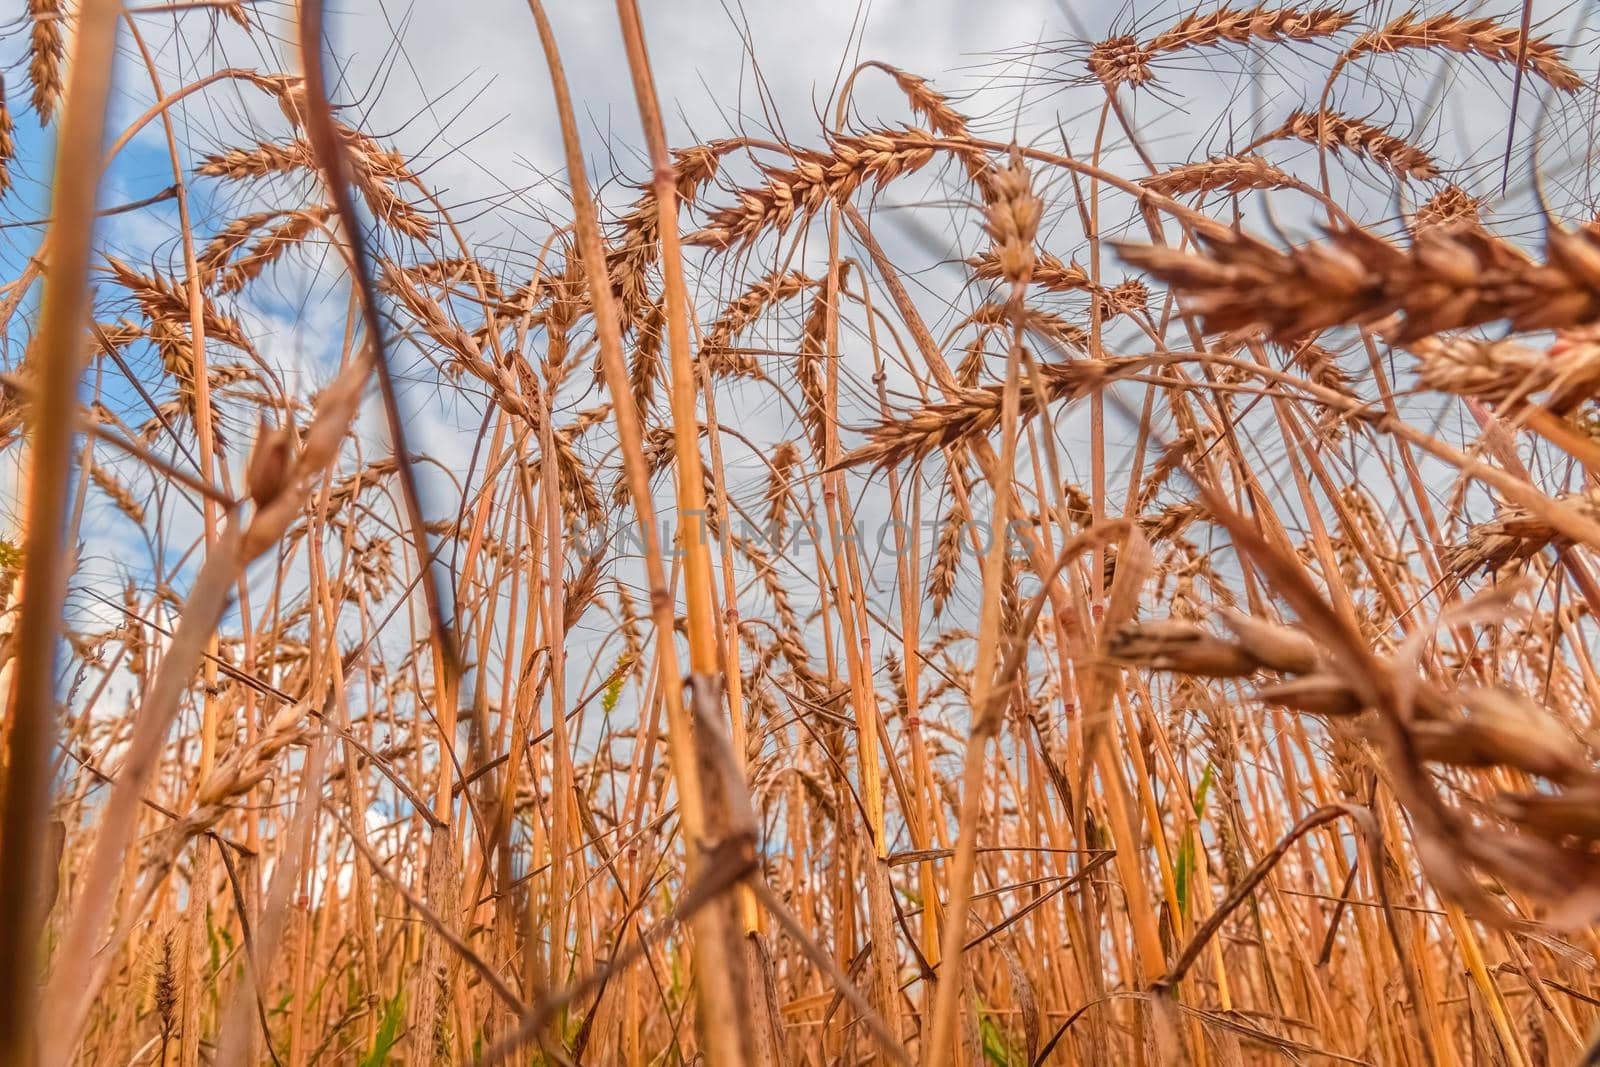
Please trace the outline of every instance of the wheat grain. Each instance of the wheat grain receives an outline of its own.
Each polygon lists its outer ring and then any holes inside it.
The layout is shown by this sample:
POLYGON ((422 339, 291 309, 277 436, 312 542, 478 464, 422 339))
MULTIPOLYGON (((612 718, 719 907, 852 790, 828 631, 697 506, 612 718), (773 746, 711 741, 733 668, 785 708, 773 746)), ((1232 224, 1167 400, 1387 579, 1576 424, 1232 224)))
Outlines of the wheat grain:
MULTIPOLYGON (((121 260, 107 255, 106 266, 116 283, 131 292, 145 316, 153 323, 164 323, 174 329, 187 328, 190 317, 188 290, 171 279, 156 274, 142 275, 121 260)), ((203 322, 208 336, 246 352, 254 350, 239 321, 216 310, 209 300, 203 299, 203 322)))
POLYGON ((233 254, 247 243, 254 232, 278 217, 279 211, 269 210, 242 216, 229 222, 206 246, 198 255, 198 262, 207 284, 212 284, 222 267, 233 254))
MULTIPOLYGON (((1450 572, 1464 578, 1479 570, 1497 571, 1511 564, 1524 562, 1552 544, 1561 544, 1565 541, 1553 526, 1524 507, 1503 506, 1494 519, 1471 526, 1463 539, 1443 552, 1442 561, 1450 572)), ((1592 493, 1575 493, 1559 497, 1560 502, 1590 515, 1600 515, 1600 497, 1592 493)))
POLYGON ((90 464, 89 471, 92 481, 130 521, 139 526, 143 526, 145 521, 145 511, 130 490, 99 464, 90 464))
POLYGON ((4 195, 11 187, 12 181, 10 167, 16 155, 16 146, 14 138, 15 127, 3 76, 0 76, 0 196, 4 195))
POLYGON ((63 68, 65 60, 64 28, 66 19, 66 6, 64 0, 29 0, 28 11, 31 21, 29 48, 29 76, 33 86, 32 103, 41 126, 48 125, 54 115, 63 91, 63 68))
MULTIPOLYGON (((1058 292, 1069 292, 1089 287, 1088 273, 1076 263, 1065 263, 1055 256, 1036 249, 1033 254, 1034 263, 1030 283, 1047 291, 1058 292)), ((975 278, 981 280, 997 280, 1003 277, 1001 265, 994 249, 987 249, 967 260, 975 278)))
POLYGON ((1454 184, 1445 186, 1418 207, 1412 219, 1412 228, 1415 233, 1437 228, 1480 228, 1481 202, 1454 184))
POLYGON ((1501 25, 1492 18, 1471 19, 1452 13, 1425 17, 1413 9, 1380 28, 1372 29, 1358 36, 1341 60, 1341 65, 1367 54, 1387 54, 1411 48, 1441 48, 1465 55, 1475 55, 1495 63, 1516 65, 1562 92, 1576 92, 1585 82, 1561 57, 1559 48, 1543 38, 1525 38, 1519 28, 1501 25))
POLYGON ((1135 88, 1152 80, 1154 75, 1150 65, 1153 53, 1129 34, 1106 39, 1095 44, 1086 62, 1091 74, 1110 90, 1122 85, 1128 85, 1135 88))
POLYGON ((303 209, 287 213, 279 223, 260 235, 245 254, 237 258, 221 275, 217 287, 223 293, 239 292, 293 246, 300 243, 327 222, 333 210, 325 205, 312 209, 303 209))
POLYGON ((1033 192, 1029 173, 1020 156, 1014 154, 1008 165, 995 171, 990 179, 991 202, 988 207, 985 227, 993 246, 993 254, 1002 278, 1012 284, 1018 292, 1031 280, 1035 264, 1034 243, 1042 212, 1042 201, 1033 192))
POLYGON ((927 592, 935 617, 942 614, 955 587, 961 552, 961 541, 966 524, 970 521, 970 514, 960 505, 952 505, 940 525, 936 546, 934 564, 930 571, 927 592))
POLYGON ((1425 152, 1377 126, 1324 109, 1316 112, 1295 111, 1275 133, 1269 136, 1296 139, 1334 151, 1345 150, 1368 158, 1403 177, 1431 179, 1439 176, 1438 168, 1425 152))
POLYGON ((734 374, 753 377, 759 375, 759 368, 751 357, 730 349, 734 338, 753 323, 771 306, 797 295, 817 283, 798 270, 769 275, 761 279, 728 304, 709 330, 702 344, 700 354, 712 373, 718 375, 734 374))
POLYGON ((801 458, 800 451, 793 441, 784 441, 774 450, 771 461, 771 469, 765 495, 768 529, 781 530, 785 528, 785 519, 793 503, 794 491, 792 475, 801 458))
POLYGON ((711 211, 706 226, 684 237, 686 243, 724 250, 749 243, 768 229, 782 233, 798 220, 807 219, 827 202, 841 202, 867 184, 880 188, 899 177, 916 172, 929 163, 935 155, 931 136, 920 128, 906 128, 835 137, 829 151, 795 150, 793 168, 761 167, 767 183, 759 187, 739 190, 739 205, 711 211))
POLYGON ((1194 48, 1261 42, 1304 41, 1338 33, 1351 23, 1355 17, 1335 7, 1304 10, 1294 6, 1275 8, 1262 4, 1245 10, 1223 6, 1210 13, 1193 12, 1142 45, 1133 35, 1109 38, 1094 45, 1087 62, 1092 75, 1111 90, 1124 84, 1137 88, 1155 78, 1150 62, 1159 54, 1194 48))
POLYGON ((255 147, 247 149, 235 148, 203 157, 196 171, 200 176, 245 180, 263 177, 274 174, 285 174, 313 167, 314 163, 308 146, 301 141, 286 145, 260 141, 255 147))
POLYGON ((967 133, 967 120, 950 105, 947 97, 935 90, 926 79, 897 68, 881 65, 907 97, 914 111, 924 117, 933 132, 944 137, 961 137, 967 133))
POLYGON ((1024 330, 1077 349, 1082 349, 1087 343, 1087 331, 1059 314, 1044 309, 1026 306, 1014 315, 1011 308, 1004 304, 987 303, 977 307, 964 322, 990 328, 1004 327, 1018 321, 1024 330))
POLYGON ((1354 21, 1354 15, 1334 7, 1322 7, 1306 10, 1292 6, 1275 8, 1263 3, 1247 10, 1224 7, 1205 14, 1195 12, 1187 15, 1147 43, 1146 48, 1153 53, 1216 45, 1224 43, 1241 44, 1253 42, 1304 41, 1338 33, 1354 21))
POLYGON ((1253 190, 1299 187, 1299 182, 1258 155, 1219 156, 1200 163, 1187 164, 1141 180, 1141 184, 1155 192, 1168 196, 1176 196, 1208 192, 1238 193, 1253 190))
POLYGON ((1405 249, 1359 228, 1337 227, 1327 242, 1281 251, 1239 231, 1209 229, 1202 236, 1207 254, 1191 254, 1154 246, 1117 245, 1123 258, 1189 295, 1189 305, 1215 332, 1263 326, 1277 339, 1298 339, 1341 324, 1371 325, 1398 314, 1404 318, 1387 333, 1399 343, 1503 319, 1519 330, 1582 326, 1600 318, 1600 238, 1552 225, 1548 233, 1545 263, 1540 264, 1512 246, 1481 231, 1429 229, 1417 234, 1413 244, 1405 249))
MULTIPOLYGON (((877 425, 868 432, 872 442, 852 451, 839 462, 841 467, 889 465, 912 459, 919 459, 936 450, 968 444, 975 438, 985 437, 1000 426, 1002 387, 985 387, 961 392, 949 400, 924 407, 907 417, 877 425)), ((1023 394, 1020 409, 1022 418, 1029 418, 1038 412, 1040 398, 1045 403, 1080 399, 1102 388, 1118 377, 1138 372, 1149 365, 1149 360, 1137 357, 1115 357, 1103 359, 1080 358, 1064 364, 1046 364, 1040 367, 1045 388, 1042 398, 1031 390, 1023 394)))
POLYGON ((1148 287, 1138 278, 1129 278, 1096 295, 1096 301, 1099 306, 1099 314, 1104 322, 1120 316, 1142 314, 1146 311, 1149 298, 1148 287))

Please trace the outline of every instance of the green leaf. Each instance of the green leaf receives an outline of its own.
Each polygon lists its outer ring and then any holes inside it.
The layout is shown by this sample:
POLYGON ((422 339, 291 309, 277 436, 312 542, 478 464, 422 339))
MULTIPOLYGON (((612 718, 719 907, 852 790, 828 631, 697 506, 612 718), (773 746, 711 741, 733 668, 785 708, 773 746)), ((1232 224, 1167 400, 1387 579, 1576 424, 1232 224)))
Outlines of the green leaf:
POLYGON ((1214 779, 1214 766, 1208 763, 1204 769, 1200 783, 1195 793, 1194 804, 1195 813, 1197 818, 1203 818, 1205 812, 1208 793, 1214 779))
POLYGON ((987 1061, 1000 1067, 1009 1067, 1013 1062, 1013 1055, 1010 1043, 992 1015, 984 1011, 980 1005, 979 1010, 980 1033, 983 1052, 987 1061))
POLYGON ((208 906, 205 917, 207 939, 209 951, 209 975, 214 978, 220 971, 223 949, 219 935, 221 932, 214 923, 208 906))
POLYGON ((1175 878, 1177 899, 1180 913, 1186 917, 1189 913, 1189 898, 1190 884, 1195 864, 1195 832, 1192 826, 1187 828, 1180 846, 1175 866, 1175 878))
POLYGON ((372 1048, 359 1062, 359 1067, 385 1067, 390 1053, 399 1041, 403 1010, 403 991, 398 993, 387 1004, 372 1048))

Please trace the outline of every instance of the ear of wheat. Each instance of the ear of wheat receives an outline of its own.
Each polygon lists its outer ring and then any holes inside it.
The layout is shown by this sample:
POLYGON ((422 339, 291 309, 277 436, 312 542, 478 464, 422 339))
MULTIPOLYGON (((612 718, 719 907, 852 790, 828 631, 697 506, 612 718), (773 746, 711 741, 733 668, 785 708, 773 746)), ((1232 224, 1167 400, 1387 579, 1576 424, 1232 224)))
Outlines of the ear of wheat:
POLYGON ((1425 152, 1379 127, 1326 110, 1314 112, 1295 111, 1278 131, 1270 136, 1292 138, 1335 151, 1342 150, 1363 156, 1403 177, 1429 180, 1439 176, 1438 168, 1425 152))
POLYGON ((1517 27, 1502 24, 1490 18, 1473 19, 1450 13, 1427 17, 1411 10, 1382 27, 1370 30, 1357 37, 1342 60, 1348 61, 1370 54, 1387 54, 1409 49, 1440 48, 1466 55, 1474 55, 1495 63, 1517 65, 1561 92, 1576 92, 1585 82, 1561 57, 1560 49, 1543 38, 1526 37, 1517 27))
POLYGON ((1214 157, 1201 163, 1187 164, 1142 180, 1142 185, 1167 197, 1210 192, 1239 193, 1248 191, 1301 186, 1297 180, 1258 155, 1214 157))
POLYGON ((1418 206, 1412 220, 1413 231, 1419 232, 1434 228, 1452 228, 1456 227, 1477 228, 1481 225, 1481 202, 1456 185, 1446 185, 1418 206))
POLYGON ((9 100, 6 91, 4 79, 0 76, 0 198, 10 189, 12 183, 10 168, 16 153, 16 146, 14 138, 15 127, 9 100))
POLYGON ((1150 62, 1160 54, 1196 48, 1290 41, 1305 41, 1338 33, 1354 21, 1354 16, 1337 8, 1271 7, 1264 3, 1248 10, 1223 6, 1209 13, 1193 12, 1143 44, 1128 34, 1096 43, 1087 60, 1091 73, 1109 89, 1125 84, 1135 88, 1155 78, 1150 62))
POLYGON ((749 243, 767 229, 782 233, 797 221, 806 219, 826 202, 848 198, 866 183, 879 187, 927 165, 935 155, 927 132, 909 127, 902 129, 836 137, 829 151, 798 150, 793 168, 762 167, 768 181, 763 186, 740 191, 740 205, 712 210, 706 226, 685 237, 687 243, 722 249, 749 243))
POLYGON ((32 103, 41 126, 49 124, 55 113, 63 90, 63 68, 65 60, 65 38, 66 6, 64 0, 28 0, 28 11, 31 21, 29 49, 29 75, 32 85, 32 103))
POLYGON ((1418 233, 1411 248, 1403 248, 1358 228, 1336 228, 1327 242, 1282 251, 1244 233, 1217 228, 1205 232, 1206 254, 1183 253, 1163 247, 1118 245, 1122 257, 1190 295, 1191 306, 1216 332, 1263 325, 1277 338, 1293 340, 1345 323, 1372 324, 1398 314, 1403 320, 1387 333, 1398 343, 1503 319, 1519 331, 1585 325, 1600 318, 1600 242, 1583 231, 1567 231, 1553 225, 1548 234, 1546 262, 1538 263, 1514 247, 1481 231, 1430 229, 1418 233))

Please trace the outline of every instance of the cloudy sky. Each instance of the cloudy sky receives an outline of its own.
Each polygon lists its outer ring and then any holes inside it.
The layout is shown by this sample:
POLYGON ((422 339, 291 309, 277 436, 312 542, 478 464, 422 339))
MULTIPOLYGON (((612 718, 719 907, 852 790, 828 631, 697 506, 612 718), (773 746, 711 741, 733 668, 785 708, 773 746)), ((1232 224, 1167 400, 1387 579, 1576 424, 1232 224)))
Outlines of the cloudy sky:
MULTIPOLYGON (((673 144, 778 126, 797 143, 813 143, 840 80, 859 60, 876 59, 928 76, 1001 140, 1017 128, 1025 137, 1060 121, 1068 136, 1083 136, 1100 97, 1071 91, 1064 82, 1082 76, 1085 49, 1069 42, 1157 30, 1197 5, 1153 0, 1090 5, 1062 0, 814 0, 800 3, 772 0, 649 0, 641 5, 673 144)), ((348 0, 332 32, 331 47, 349 63, 352 88, 382 76, 370 115, 373 129, 395 128, 430 159, 429 178, 462 199, 526 190, 537 199, 539 176, 562 170, 547 76, 525 0, 401 4, 348 0)), ((1164 90, 1147 92, 1127 103, 1156 146, 1172 138, 1173 159, 1237 148, 1256 123, 1314 99, 1322 70, 1297 71, 1294 50, 1250 58, 1233 49, 1201 51, 1163 63, 1164 90)), ((1498 154, 1494 133, 1510 88, 1498 73, 1429 58, 1374 64, 1342 87, 1344 109, 1383 121, 1427 114, 1426 138, 1447 137, 1491 165, 1498 154)), ((613 4, 602 0, 561 0, 548 4, 598 171, 640 173, 638 125, 613 4)), ((1592 67, 1592 6, 1568 0, 1539 0, 1540 32, 1574 45, 1579 68, 1592 67)), ((904 121, 904 104, 869 77, 856 91, 863 116, 904 121)), ((1376 22, 1398 14, 1410 5, 1385 0, 1348 6, 1376 22)), ((1480 2, 1461 10, 1515 19, 1519 5, 1480 2)))
MULTIPOLYGON (((1110 5, 1051 0, 809 0, 647 0, 641 3, 657 78, 675 145, 740 132, 760 136, 777 127, 794 143, 815 144, 841 77, 861 59, 877 59, 930 77, 992 136, 1089 142, 1101 96, 1070 84, 1084 75, 1085 42, 1118 32, 1153 33, 1195 6, 1172 0, 1126 0, 1110 5)), ((338 96, 365 117, 363 123, 417 159, 427 178, 479 238, 542 239, 548 229, 544 216, 562 211, 562 165, 548 76, 525 0, 341 0, 330 5, 329 47, 346 76, 338 96)), ((1320 63, 1297 63, 1323 45, 1258 54, 1235 48, 1200 50, 1163 62, 1160 86, 1126 96, 1125 104, 1157 159, 1183 160, 1238 148, 1259 125, 1315 100, 1320 63)), ((1469 178, 1488 178, 1498 165, 1508 84, 1502 70, 1430 56, 1370 63, 1342 83, 1340 107, 1412 130, 1419 141, 1448 143, 1448 154, 1475 164, 1469 178)), ((642 176, 638 125, 613 4, 605 0, 552 0, 548 5, 585 127, 585 142, 596 177, 642 176)), ((253 0, 260 29, 249 37, 205 9, 137 19, 167 89, 223 66, 295 70, 286 0, 253 0)), ((48 148, 26 108, 23 0, 0 0, 0 63, 16 111, 26 166, 0 212, 21 219, 43 211, 48 148)), ((218 87, 179 106, 180 137, 191 157, 242 142, 281 135, 281 117, 248 91, 218 87)), ((154 124, 116 163, 105 195, 109 202, 146 195, 170 182, 160 131, 154 124)), ((1593 68, 1593 5, 1571 0, 1537 0, 1540 31, 1575 46, 1571 56, 1582 71, 1593 68)), ((114 129, 143 110, 152 99, 149 81, 126 34, 114 129)), ((854 98, 863 123, 905 121, 905 105, 878 75, 858 83, 854 98)), ((117 222, 115 234, 138 259, 153 253, 163 215, 149 212, 117 222)), ((37 238, 36 230, 0 230, 0 266, 14 267, 37 238)), ((1515 20, 1518 4, 1477 1, 1462 9, 1515 20)), ((1359 6, 1366 21, 1380 21, 1407 8, 1397 0, 1359 6)), ((1568 140, 1555 137, 1545 157, 1573 150, 1568 140)), ((1387 182, 1373 182, 1374 196, 1393 196, 1387 182)), ((220 222, 236 202, 214 204, 220 222)))
MULTIPOLYGON (((932 78, 991 136, 1082 148, 1093 139, 1102 94, 1080 84, 1087 42, 1122 32, 1151 34, 1193 8, 1191 4, 1129 0, 1109 7, 1058 0, 809 0, 641 0, 647 34, 673 144, 777 130, 795 144, 818 144, 841 78, 862 59, 880 60, 932 78)), ((486 256, 503 261, 517 280, 565 210, 564 173, 547 71, 525 0, 341 0, 330 5, 329 48, 344 76, 337 94, 366 128, 405 151, 486 256)), ((1163 63, 1159 85, 1125 96, 1125 103, 1158 163, 1236 150, 1262 127, 1315 100, 1328 57, 1311 44, 1256 55, 1239 48, 1195 51, 1163 63)), ((1341 85, 1340 107, 1399 127, 1468 165, 1455 178, 1478 194, 1497 195, 1509 81, 1502 67, 1430 56, 1367 63, 1341 85)), ((592 173, 614 204, 628 197, 617 177, 642 178, 641 138, 614 7, 608 0, 548 0, 581 119, 592 173)), ((266 357, 310 388, 324 379, 347 308, 343 278, 320 262, 288 262, 240 307, 266 357)), ((204 10, 137 18, 166 89, 225 66, 293 71, 289 5, 281 0, 256 0, 259 31, 249 36, 204 10)), ((0 274, 13 278, 39 237, 40 228, 14 224, 45 215, 49 144, 26 109, 22 0, 0 0, 0 62, 19 124, 18 186, 0 205, 0 274)), ((955 225, 972 224, 970 205, 923 204, 914 212, 895 209, 917 201, 914 183, 877 203, 882 238, 911 261, 918 290, 942 300, 959 291, 965 274, 949 257, 955 225)), ((253 91, 221 87, 187 99, 175 113, 188 167, 207 152, 284 135, 283 116, 253 91)), ((474 442, 478 412, 420 377, 409 394, 417 425, 446 464, 463 463, 474 442)), ((105 246, 130 261, 169 269, 180 260, 170 206, 110 218, 102 229, 105 246)), ((1586 130, 1568 124, 1549 137, 1541 159, 1555 200, 1573 216, 1592 215, 1586 130)), ((150 126, 113 164, 102 196, 108 205, 146 197, 172 183, 159 124, 150 126)), ((1594 69, 1593 5, 1567 0, 1538 0, 1539 31, 1574 46, 1570 58, 1587 75, 1594 69)), ((198 184, 195 205, 204 234, 263 204, 254 189, 198 184)), ((117 130, 150 105, 153 90, 127 33, 112 126, 117 130)), ((906 121, 905 103, 880 75, 866 75, 853 93, 860 126, 906 121)), ((1357 172, 1348 195, 1382 216, 1399 215, 1392 182, 1357 172)), ((1048 193, 1062 209, 1045 245, 1067 257, 1077 244, 1065 183, 1048 193)), ((1526 211, 1526 138, 1517 157, 1508 220, 1526 211)), ((116 568, 116 539, 134 531, 99 530, 97 560, 116 568)), ((1369 23, 1398 15, 1407 5, 1385 0, 1362 12, 1369 23)), ((6 364, 19 358, 27 333, 15 329, 3 339, 6 364)), ((1471 8, 1514 21, 1518 4, 1471 8)), ((1524 134, 1540 112, 1534 95, 1522 107, 1524 134)), ((1134 162, 1113 140, 1109 159, 1134 162)))

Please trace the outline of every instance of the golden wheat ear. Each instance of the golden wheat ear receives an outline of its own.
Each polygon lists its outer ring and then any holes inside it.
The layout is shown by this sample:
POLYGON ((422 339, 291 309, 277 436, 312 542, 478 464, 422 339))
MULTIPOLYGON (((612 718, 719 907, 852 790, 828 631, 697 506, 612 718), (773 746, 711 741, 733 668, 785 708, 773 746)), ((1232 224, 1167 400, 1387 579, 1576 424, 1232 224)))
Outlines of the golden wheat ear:
POLYGON ((1291 138, 1337 152, 1344 151, 1367 158, 1403 178, 1430 179, 1440 177, 1438 167, 1426 152, 1383 128, 1327 110, 1311 112, 1296 111, 1269 138, 1291 138))
POLYGON ((1451 13, 1426 17, 1412 10, 1380 28, 1371 29, 1358 36, 1335 68, 1363 56, 1388 54, 1411 49, 1441 49, 1515 67, 1542 80, 1559 91, 1572 94, 1585 85, 1585 81, 1562 57, 1560 48, 1544 38, 1527 38, 1519 27, 1504 25, 1491 18, 1471 18, 1451 13))
POLYGON ((47 125, 54 116, 63 92, 66 51, 67 8, 65 0, 28 0, 28 16, 31 21, 28 70, 32 88, 32 104, 42 126, 47 125))
POLYGON ((7 96, 4 78, 0 75, 0 198, 10 189, 12 184, 11 167, 16 155, 15 124, 9 97, 7 96))

